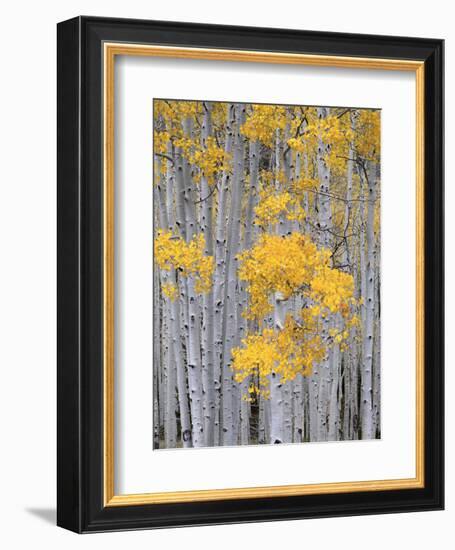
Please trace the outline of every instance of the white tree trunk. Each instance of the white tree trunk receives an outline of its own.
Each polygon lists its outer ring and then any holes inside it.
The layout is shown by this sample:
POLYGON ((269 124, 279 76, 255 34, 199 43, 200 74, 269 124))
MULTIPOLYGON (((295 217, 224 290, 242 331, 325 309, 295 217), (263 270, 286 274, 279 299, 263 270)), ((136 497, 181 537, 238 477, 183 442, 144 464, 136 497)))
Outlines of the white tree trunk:
POLYGON ((157 449, 160 447, 160 409, 159 405, 160 401, 159 388, 159 381, 161 365, 161 349, 160 326, 160 310, 159 306, 160 300, 160 288, 158 283, 159 279, 159 271, 155 265, 154 270, 154 288, 153 297, 155 306, 153 313, 153 382, 154 401, 153 412, 154 440, 154 448, 157 449))
MULTIPOLYGON (((373 413, 374 431, 375 437, 380 437, 381 427, 381 409, 380 405, 381 397, 381 369, 380 358, 381 332, 379 312, 379 307, 377 306, 374 313, 374 328, 375 332, 374 336, 373 381, 373 413)), ((375 277, 375 303, 380 305, 380 246, 378 241, 376 248, 375 277)))
MULTIPOLYGON (((270 383, 271 389, 270 403, 271 409, 271 423, 270 442, 273 444, 281 444, 284 440, 284 412, 283 389, 281 379, 279 373, 272 371, 270 383)), ((274 298, 274 320, 275 330, 282 330, 284 323, 284 307, 282 293, 276 292, 274 298)))
POLYGON ((235 344, 236 340, 235 328, 236 322, 235 302, 237 281, 237 255, 239 248, 241 220, 241 201, 244 179, 244 139, 239 130, 245 119, 245 106, 237 104, 235 108, 236 127, 235 131, 234 150, 233 178, 231 190, 231 207, 228 225, 226 260, 225 295, 223 315, 224 338, 223 345, 223 378, 222 413, 223 445, 235 445, 234 418, 233 383, 232 371, 230 367, 231 361, 231 351, 235 344))
MULTIPOLYGON (((321 241, 322 245, 328 248, 331 242, 330 233, 332 226, 332 215, 330 198, 329 194, 330 190, 330 170, 327 164, 325 157, 327 153, 327 145, 323 141, 322 136, 319 136, 317 158, 317 167, 319 182, 319 187, 318 204, 319 210, 318 227, 321 234, 321 241)), ((329 398, 330 398, 329 387, 331 377, 330 368, 330 352, 328 352, 326 359, 322 361, 319 367, 318 394, 318 402, 317 406, 318 414, 318 433, 317 437, 318 441, 323 441, 327 440, 327 422, 329 398)), ((329 109, 325 108, 317 108, 317 114, 320 119, 325 119, 329 114, 329 109)), ((329 319, 327 318, 322 321, 323 329, 323 337, 327 338, 329 326, 329 319)))
MULTIPOLYGON (((174 350, 175 365, 177 382, 178 396, 178 402, 180 415, 181 441, 183 447, 192 447, 192 434, 190 412, 188 400, 187 385, 187 379, 184 360, 180 327, 180 321, 181 317, 180 310, 180 300, 177 298, 171 302, 171 309, 170 324, 172 339, 172 346, 174 350)), ((180 289, 183 285, 177 281, 175 270, 171 270, 170 280, 180 289)))
MULTIPOLYGON (((226 242, 227 208, 227 202, 231 181, 231 175, 229 171, 224 169, 219 186, 216 218, 215 241, 214 302, 214 379, 215 401, 215 413, 214 444, 219 445, 222 440, 222 436, 220 432, 221 420, 221 378, 224 330, 223 318, 225 291, 226 242)), ((225 143, 225 152, 229 157, 232 153, 233 137, 235 121, 235 110, 233 104, 229 104, 227 108, 225 143)))
MULTIPOLYGON (((214 373, 214 299, 213 288, 207 293, 203 294, 203 319, 202 334, 203 366, 202 370, 204 397, 203 405, 204 413, 205 446, 213 446, 215 438, 215 396, 214 373)), ((213 196, 206 176, 202 173, 201 182, 201 230, 205 238, 205 254, 213 257, 213 233, 212 222, 213 196)), ((211 104, 207 102, 204 106, 204 114, 201 135, 201 146, 206 149, 208 137, 212 135, 211 112, 211 104)))
POLYGON ((304 418, 305 412, 304 403, 303 376, 299 373, 294 381, 293 388, 293 421, 294 419, 293 428, 293 442, 299 443, 304 440, 304 418))
MULTIPOLYGON (((335 441, 339 439, 339 394, 340 372, 340 350, 338 344, 334 344, 330 358, 331 369, 330 395, 328 421, 328 441, 335 441)), ((340 331, 340 325, 339 323, 335 326, 340 331)))
POLYGON ((368 178, 367 182, 368 188, 367 219, 366 234, 367 254, 366 277, 366 307, 363 360, 363 364, 361 380, 361 421, 362 439, 372 439, 374 435, 373 410, 373 400, 372 396, 373 386, 373 352, 374 330, 374 253, 375 246, 374 225, 374 217, 376 193, 375 186, 375 176, 372 172, 368 170, 368 178))
MULTIPOLYGON (((194 276, 192 275, 186 278, 186 290, 188 329, 188 340, 187 361, 192 431, 193 447, 201 447, 205 444, 202 393, 202 373, 199 300, 195 290, 194 276)), ((190 164, 184 157, 183 161, 184 201, 186 238, 188 242, 197 234, 194 191, 190 164)), ((192 121, 190 117, 185 119, 183 126, 186 137, 191 138, 192 134, 192 121)))

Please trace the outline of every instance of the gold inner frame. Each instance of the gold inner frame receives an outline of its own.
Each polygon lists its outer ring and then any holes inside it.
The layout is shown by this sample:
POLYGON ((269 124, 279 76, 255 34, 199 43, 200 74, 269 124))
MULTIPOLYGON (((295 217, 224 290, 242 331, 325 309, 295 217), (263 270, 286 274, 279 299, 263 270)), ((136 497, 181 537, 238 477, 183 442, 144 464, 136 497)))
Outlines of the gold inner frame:
POLYGON ((104 506, 115 506, 275 497, 317 494, 327 494, 419 488, 424 487, 424 61, 416 61, 282 53, 250 51, 177 47, 118 43, 104 43, 103 53, 104 75, 103 93, 104 133, 104 220, 104 294, 103 298, 104 348, 104 506), (189 59, 268 63, 382 70, 410 71, 415 73, 416 83, 416 404, 416 476, 412 478, 275 486, 115 495, 114 488, 114 336, 115 331, 114 318, 114 146, 114 77, 115 59, 117 55, 189 59))

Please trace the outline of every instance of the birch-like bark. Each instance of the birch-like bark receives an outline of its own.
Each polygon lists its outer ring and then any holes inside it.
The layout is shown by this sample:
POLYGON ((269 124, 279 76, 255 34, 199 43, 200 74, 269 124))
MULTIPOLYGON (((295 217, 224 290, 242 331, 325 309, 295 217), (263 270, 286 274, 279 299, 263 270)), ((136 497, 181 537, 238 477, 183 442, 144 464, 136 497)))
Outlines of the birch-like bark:
MULTIPOLYGON (((324 143, 322 136, 319 136, 318 140, 317 161, 317 167, 319 182, 318 206, 319 208, 318 227, 321 233, 321 244, 325 247, 329 248, 331 240, 329 232, 332 226, 332 218, 330 196, 330 171, 325 158, 328 152, 327 144, 324 143)), ((323 441, 327 440, 327 421, 329 397, 330 371, 330 352, 328 352, 326 359, 322 361, 319 367, 317 414, 317 441, 323 441)), ((325 119, 329 114, 329 109, 324 107, 317 109, 317 114, 319 119, 325 119)), ((329 319, 327 318, 322 320, 323 332, 323 338, 327 339, 329 326, 329 319)))
POLYGON ((153 271, 154 279, 154 303, 155 305, 153 313, 153 374, 154 372, 153 381, 154 402, 153 411, 153 425, 154 449, 159 449, 160 445, 160 411, 159 405, 160 401, 159 386, 160 386, 159 381, 161 365, 161 349, 160 326, 160 310, 159 305, 160 301, 159 272, 158 268, 155 266, 153 271))
MULTIPOLYGON (((353 326, 350 330, 348 349, 344 354, 343 383, 342 385, 344 397, 343 408, 343 439, 353 439, 352 428, 352 419, 353 409, 357 400, 356 395, 352 395, 354 371, 356 368, 356 330, 353 326)), ((351 238, 347 236, 351 232, 352 222, 352 198, 353 186, 354 160, 347 160, 347 181, 344 228, 344 245, 342 258, 342 262, 347 268, 356 281, 354 269, 354 263, 352 261, 349 243, 351 238)), ((352 140, 349 145, 348 154, 348 159, 354 159, 355 152, 352 140)), ((355 130, 354 120, 351 114, 351 129, 355 130)), ((357 299, 358 294, 355 287, 354 291, 357 299)))
MULTIPOLYGON (((214 380, 215 402, 215 413, 214 444, 219 445, 223 439, 220 429, 221 425, 221 373, 222 369, 224 328, 223 319, 225 292, 226 240, 226 230, 228 215, 227 203, 231 180, 231 170, 225 169, 222 174, 219 186, 217 206, 215 236, 215 261, 214 284, 214 380)), ((235 109, 233 104, 228 104, 227 114, 224 151, 229 158, 232 154, 233 139, 235 120, 235 109)))
MULTIPOLYGON (((203 307, 202 346, 204 360, 202 369, 204 398, 203 402, 205 443, 206 446, 213 446, 215 439, 215 396, 214 373, 214 297, 213 288, 207 293, 203 294, 203 307)), ((206 175, 202 173, 201 180, 201 230, 205 238, 205 254, 213 257, 213 230, 212 225, 213 197, 206 175)), ((212 135, 211 110, 211 103, 207 102, 203 104, 204 112, 201 133, 201 144, 203 148, 207 148, 208 137, 212 135)))
POLYGON ((380 318, 379 314, 380 306, 380 240, 378 236, 378 241, 376 244, 375 271, 375 291, 374 329, 373 364, 373 411, 374 437, 380 437, 381 429, 381 409, 380 405, 381 397, 381 371, 380 358, 381 336, 380 318))
MULTIPOLYGON (((164 438, 166 447, 175 446, 176 439, 175 392, 172 388, 174 377, 174 356, 170 347, 169 326, 169 300, 160 296, 158 299, 161 305, 160 310, 161 315, 160 322, 160 332, 162 336, 160 340, 160 352, 161 358, 159 367, 159 383, 158 390, 161 397, 159 401, 159 415, 162 420, 164 434, 164 438)), ((158 205, 158 212, 159 228, 162 230, 168 230, 169 226, 168 211, 166 197, 167 183, 162 173, 162 163, 161 158, 157 158, 155 167, 156 171, 156 184, 154 188, 154 199, 158 205)), ((162 285, 168 283, 168 273, 165 271, 160 271, 159 276, 162 285)))
MULTIPOLYGON (((358 362, 359 358, 357 341, 358 335, 358 330, 354 325, 350 330, 349 345, 348 349, 345 353, 344 378, 344 400, 343 423, 343 431, 344 439, 357 439, 358 409, 358 388, 357 384, 358 372, 358 362)), ((359 300, 359 281, 356 257, 352 257, 352 273, 355 283, 355 298, 359 300)))
POLYGON ((202 382, 200 340, 200 323, 198 302, 194 286, 195 284, 194 278, 191 274, 186 280, 186 285, 188 308, 188 348, 187 357, 188 379, 192 427, 192 438, 194 447, 199 447, 204 446, 204 425, 202 395, 202 382))
POLYGON ((176 170, 175 174, 176 188, 176 217, 175 222, 180 234, 182 238, 186 240, 185 207, 185 184, 183 172, 183 156, 181 147, 175 147, 175 160, 176 170))
MULTIPOLYGON (((355 440, 359 439, 359 426, 360 422, 358 390, 359 374, 359 364, 361 357, 361 347, 358 343, 360 332, 358 328, 353 327, 351 330, 353 346, 352 349, 352 369, 350 379, 350 391, 351 403, 349 431, 351 439, 355 440)), ((360 277, 358 271, 358 258, 356 258, 353 264, 354 266, 354 279, 357 283, 356 299, 359 299, 360 277)))
POLYGON ((261 393, 259 396, 259 402, 258 425, 258 443, 263 444, 268 442, 268 438, 266 432, 267 419, 266 418, 266 405, 268 401, 264 399, 263 395, 261 393))
MULTIPOLYGON (((182 341, 180 327, 181 318, 180 307, 180 299, 177 298, 171 302, 171 312, 170 323, 172 338, 172 344, 174 351, 176 373, 178 393, 178 401, 180 417, 180 435, 183 448, 192 447, 192 432, 190 410, 188 399, 187 382, 187 378, 182 347, 182 341)), ((171 270, 171 281, 181 290, 183 284, 179 284, 177 280, 175 270, 171 270)))
MULTIPOLYGON (((194 275, 187 277, 185 281, 187 294, 188 336, 187 364, 188 370, 188 382, 189 388, 193 447, 199 447, 204 446, 204 425, 202 396, 203 392, 202 383, 202 372, 201 349, 199 300, 195 290, 195 284, 194 275)), ((184 201, 186 238, 188 242, 196 235, 197 230, 193 182, 191 174, 191 167, 188 160, 183 158, 183 179, 185 188, 184 201)), ((192 138, 192 119, 188 116, 184 121, 183 126, 186 137, 192 138)))
POLYGON ((165 405, 165 440, 166 448, 174 448, 176 445, 177 430, 176 419, 176 373, 175 350, 172 340, 172 330, 170 321, 171 313, 171 300, 165 297, 164 304, 164 310, 166 318, 166 322, 165 329, 168 335, 168 345, 166 366, 165 389, 166 394, 165 405))
MULTIPOLYGON (((184 362, 184 352, 182 346, 181 315, 180 310, 181 292, 174 300, 166 299, 169 333, 169 346, 172 358, 172 373, 170 372, 168 378, 168 395, 172 395, 167 405, 173 407, 174 411, 171 415, 175 416, 175 411, 178 402, 178 407, 180 419, 180 439, 183 447, 192 447, 191 423, 187 389, 187 380, 184 362), (178 399, 176 404, 175 397, 176 386, 178 399)), ((183 176, 178 183, 173 162, 167 162, 166 203, 167 225, 170 232, 183 225, 183 219, 178 217, 184 215, 183 203, 184 189, 183 176), (174 209, 174 203, 178 203, 180 197, 182 204, 174 209), (174 195, 178 197, 174 201, 174 195)), ((175 269, 172 268, 169 273, 168 281, 178 289, 181 288, 175 269)), ((175 447, 176 443, 172 443, 176 437, 173 429, 167 436, 171 441, 166 444, 167 448, 175 447)), ((170 141, 167 152, 169 157, 173 158, 174 147, 170 141)))
POLYGON ((255 236, 256 226, 254 224, 254 210, 258 201, 258 179, 260 143, 257 140, 249 143, 249 189, 247 209, 245 216, 244 239, 244 249, 250 249, 253 243, 255 236))
MULTIPOLYGON (((355 345, 353 337, 354 333, 352 328, 350 332, 350 339, 348 351, 344 353, 344 385, 342 384, 341 375, 341 355, 339 345, 335 344, 332 354, 332 378, 331 397, 329 413, 329 430, 328 437, 331 441, 339 439, 340 429, 347 440, 348 436, 348 430, 349 426, 348 419, 350 411, 351 401, 350 389, 351 377, 349 372, 352 365, 351 360, 351 349, 355 345), (343 425, 340 424, 341 402, 341 397, 344 386, 344 392, 345 406, 343 412, 347 419, 344 419, 343 425)), ((351 209, 353 178, 353 160, 348 160, 347 164, 345 204, 343 233, 344 237, 344 241, 342 251, 342 263, 345 267, 346 271, 351 272, 351 264, 348 233, 350 229, 351 219, 351 209)), ((354 159, 354 150, 352 142, 350 142, 348 152, 348 159, 354 159)), ((341 315, 337 315, 335 320, 337 329, 341 331, 342 323, 341 315)), ((354 130, 352 119, 351 120, 351 126, 354 130)))
MULTIPOLYGON (((176 410, 177 406, 176 399, 176 349, 172 342, 171 311, 172 306, 169 298, 165 297, 163 307, 164 326, 162 332, 162 338, 165 343, 166 356, 165 363, 165 402, 164 425, 165 442, 166 448, 174 448, 176 445, 177 431, 176 410)), ((158 188, 159 200, 159 214, 161 227, 172 232, 174 224, 173 203, 174 179, 174 175, 171 162, 167 162, 166 171, 166 181, 160 180, 160 184, 158 188)), ((170 276, 165 270, 162 274, 163 278, 163 282, 170 282, 170 276)), ((161 159, 157 164, 161 172, 161 159)), ((168 152, 172 153, 172 147, 171 143, 168 152)))
MULTIPOLYGON (((313 415, 313 423, 316 419, 316 410, 312 410, 310 406, 310 385, 315 377, 313 372, 310 382, 302 375, 298 375, 294 382, 294 393, 293 397, 294 407, 294 421, 293 442, 303 442, 306 434, 310 439, 310 416, 313 415), (309 428, 304 428, 306 424, 309 428)), ((302 225, 301 221, 294 220, 293 231, 301 232, 308 235, 310 230, 309 219, 309 205, 308 194, 306 191, 303 196, 302 203, 305 214, 305 219, 302 225)), ((302 176, 302 164, 304 176, 307 176, 308 164, 307 154, 305 156, 302 163, 302 153, 296 150, 294 164, 294 185, 298 182, 302 176)), ((304 301, 300 295, 295 298, 295 315, 298 317, 304 305, 304 301)), ((313 405, 316 401, 312 391, 311 402, 313 405)))
POLYGON ((375 175, 367 168, 365 176, 367 180, 368 192, 366 236, 367 253, 366 276, 366 302, 365 329, 363 347, 363 361, 361 377, 361 421, 362 439, 371 439, 374 437, 373 410, 373 401, 372 397, 373 385, 373 352, 374 330, 374 253, 375 246, 374 225, 374 217, 376 194, 375 184, 376 186, 375 175))
POLYGON ((235 444, 234 438, 233 381, 231 366, 231 351, 235 344, 235 326, 236 322, 235 303, 237 280, 237 255, 239 248, 239 241, 241 217, 241 200, 244 180, 244 138, 239 129, 245 120, 245 107, 240 104, 235 104, 235 133, 234 144, 233 177, 231 192, 231 206, 228 227, 226 258, 225 294, 223 316, 223 329, 224 333, 223 348, 223 379, 222 412, 223 446, 235 444))
MULTIPOLYGON (((274 444, 279 444, 283 443, 284 413, 283 390, 279 373, 272 371, 270 383, 271 394, 270 397, 271 421, 270 442, 274 444)), ((282 330, 284 325, 284 316, 283 297, 280 292, 276 292, 274 298, 274 320, 275 330, 282 330)))
MULTIPOLYGON (((182 239, 187 240, 185 218, 185 183, 183 169, 183 153, 181 147, 175 147, 175 183, 176 187, 175 200, 175 225, 182 239)), ((179 395, 181 401, 183 388, 187 385, 186 381, 187 377, 186 368, 189 345, 188 325, 189 327, 187 300, 187 293, 185 281, 179 281, 179 304, 178 306, 179 314, 178 318, 180 326, 179 332, 182 336, 182 342, 181 346, 182 350, 182 361, 184 365, 185 372, 179 376, 179 395)), ((192 442, 191 434, 185 436, 188 441, 192 442)))
MULTIPOLYGON (((339 439, 339 403, 338 399, 339 395, 340 369, 340 349, 338 344, 334 344, 330 357, 331 378, 330 385, 329 411, 328 414, 328 441, 335 441, 339 439)), ((338 322, 335 326, 338 330, 340 326, 339 318, 338 322)))
POLYGON ((302 442, 304 437, 304 418, 305 410, 304 403, 303 380, 303 376, 300 374, 298 374, 294 381, 293 388, 293 442, 302 442))
MULTIPOLYGON (((293 439, 293 424, 292 420, 293 406, 293 381, 289 381, 283 385, 283 443, 291 443, 293 439)), ((287 122, 284 132, 283 140, 280 144, 279 154, 282 158, 283 170, 286 184, 292 186, 291 155, 291 150, 284 146, 290 137, 290 126, 287 122)), ((283 223, 283 235, 290 235, 292 231, 292 222, 285 216, 283 223)), ((284 308, 283 314, 284 316, 283 323, 287 315, 291 310, 293 305, 293 300, 288 300, 283 304, 284 308)))
MULTIPOLYGON (((249 183, 247 205, 244 221, 243 242, 242 250, 250 249, 253 243, 255 233, 254 216, 254 210, 257 204, 258 194, 258 183, 259 151, 260 145, 258 141, 250 141, 249 148, 249 183)), ((247 308, 247 295, 244 282, 239 282, 240 294, 240 307, 238 311, 237 321, 238 327, 238 340, 239 344, 246 335, 248 324, 244 316, 247 308)), ((246 399, 242 399, 240 405, 240 440, 241 444, 248 444, 250 437, 250 418, 251 408, 249 403, 246 399)), ((250 383, 250 379, 248 376, 240 385, 241 394, 247 398, 249 395, 248 390, 250 383)))
MULTIPOLYGON (((270 442, 274 444, 280 444, 286 442, 285 431, 285 407, 288 414, 289 410, 289 393, 287 388, 283 386, 280 374, 273 370, 270 379, 270 409, 271 413, 270 442), (285 405, 284 394, 286 394, 286 408, 285 405)), ((279 193, 280 189, 280 183, 279 178, 283 163, 282 155, 283 153, 281 133, 277 127, 275 134, 274 166, 275 176, 275 188, 279 193)), ((281 331, 284 326, 286 309, 282 294, 276 291, 274 296, 273 324, 275 331, 281 331)), ((273 229, 276 234, 284 236, 286 233, 286 218, 282 214, 273 229)))

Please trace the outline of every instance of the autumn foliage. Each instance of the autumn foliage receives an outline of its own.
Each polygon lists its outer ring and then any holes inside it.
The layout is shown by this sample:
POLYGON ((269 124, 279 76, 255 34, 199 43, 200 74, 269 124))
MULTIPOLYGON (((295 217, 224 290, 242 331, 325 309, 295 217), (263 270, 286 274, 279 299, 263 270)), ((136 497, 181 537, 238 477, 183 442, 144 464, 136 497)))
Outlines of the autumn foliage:
POLYGON ((380 192, 379 183, 380 143, 380 111, 370 109, 336 108, 190 101, 158 100, 154 101, 154 259, 158 276, 156 347, 158 351, 155 367, 155 441, 158 446, 190 446, 346 439, 378 436, 380 428, 379 313, 380 192))

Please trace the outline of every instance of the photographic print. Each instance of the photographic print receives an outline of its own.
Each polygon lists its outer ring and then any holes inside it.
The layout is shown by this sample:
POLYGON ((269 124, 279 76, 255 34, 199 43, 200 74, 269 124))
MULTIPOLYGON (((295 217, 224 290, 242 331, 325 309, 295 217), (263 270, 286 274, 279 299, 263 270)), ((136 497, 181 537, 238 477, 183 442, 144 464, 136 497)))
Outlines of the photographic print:
POLYGON ((351 107, 285 105, 154 99, 153 205, 154 317, 154 378, 153 427, 154 449, 165 449, 377 439, 381 437, 380 281, 380 110, 351 107))
POLYGON ((444 40, 429 38, 367 35, 78 16, 57 25, 57 175, 57 317, 57 525, 78 533, 437 510, 444 509, 444 162, 444 40))

